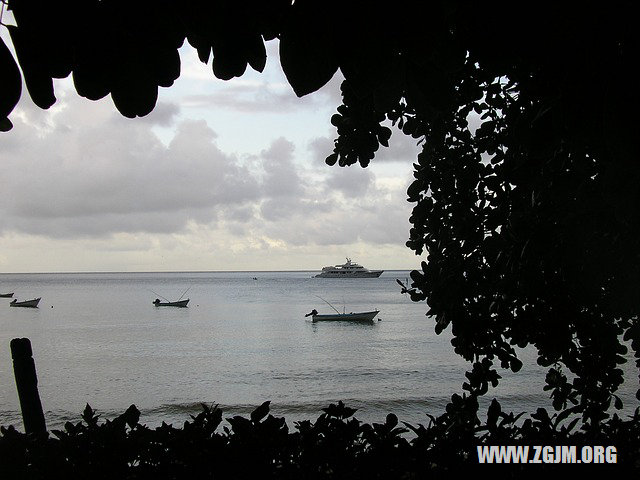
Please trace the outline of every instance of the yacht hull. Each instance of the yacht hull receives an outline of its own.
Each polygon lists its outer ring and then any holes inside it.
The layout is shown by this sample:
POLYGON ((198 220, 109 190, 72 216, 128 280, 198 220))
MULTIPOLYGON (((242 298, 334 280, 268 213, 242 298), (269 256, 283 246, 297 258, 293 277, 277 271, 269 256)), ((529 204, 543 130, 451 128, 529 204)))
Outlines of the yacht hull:
POLYGON ((375 270, 377 271, 359 272, 346 272, 342 271, 332 272, 324 272, 319 274, 314 277, 319 278, 378 278, 383 272, 383 270, 375 270))

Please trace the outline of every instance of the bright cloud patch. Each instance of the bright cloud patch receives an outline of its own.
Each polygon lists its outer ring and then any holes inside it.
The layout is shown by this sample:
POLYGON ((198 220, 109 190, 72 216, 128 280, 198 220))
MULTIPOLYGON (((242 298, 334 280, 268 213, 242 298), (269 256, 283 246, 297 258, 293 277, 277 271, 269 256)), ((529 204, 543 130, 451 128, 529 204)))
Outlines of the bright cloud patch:
POLYGON ((417 153, 416 141, 394 132, 389 149, 382 148, 368 169, 329 167, 323 161, 332 150, 334 131, 327 131, 330 114, 339 103, 339 77, 334 78, 319 96, 300 99, 280 86, 278 74, 272 82, 253 85, 249 82, 199 88, 203 79, 189 79, 188 73, 196 68, 187 61, 185 80, 172 95, 163 95, 151 115, 130 121, 117 113, 109 97, 94 103, 60 88, 55 91, 60 101, 46 113, 34 107, 26 95, 12 117, 15 129, 2 136, 0 190, 0 268, 17 271, 74 270, 234 269, 241 268, 280 268, 303 267, 302 258, 312 266, 341 260, 344 255, 384 255, 392 260, 399 251, 413 258, 404 244, 408 236, 411 205, 406 202, 406 189, 411 180, 411 165, 417 153), (322 130, 306 121, 321 116, 328 122, 322 130), (200 115, 198 108, 210 108, 209 115, 200 115), (235 112, 222 114, 216 108, 235 112))

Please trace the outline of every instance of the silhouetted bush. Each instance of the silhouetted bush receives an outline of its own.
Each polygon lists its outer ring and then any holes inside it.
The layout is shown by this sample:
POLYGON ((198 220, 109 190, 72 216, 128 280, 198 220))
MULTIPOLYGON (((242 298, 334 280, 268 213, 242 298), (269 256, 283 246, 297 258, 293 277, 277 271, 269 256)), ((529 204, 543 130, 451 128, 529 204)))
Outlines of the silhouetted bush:
POLYGON ((439 417, 431 417, 427 425, 400 424, 394 414, 387 415, 384 423, 365 424, 353 417, 356 410, 339 403, 329 405, 314 423, 308 420, 295 422, 295 431, 290 431, 284 418, 277 418, 269 414, 269 401, 263 404, 251 413, 249 418, 235 416, 223 422, 223 412, 217 407, 202 406, 203 410, 179 428, 164 423, 153 430, 139 423, 140 411, 133 405, 117 418, 99 423, 99 415, 87 404, 79 423, 66 422, 63 430, 53 430, 47 435, 27 435, 16 430, 13 426, 0 428, 0 461, 5 479, 85 478, 90 479, 266 478, 281 479, 398 479, 431 478, 453 473, 499 473, 501 478, 516 478, 580 471, 586 465, 538 464, 504 464, 498 465, 478 464, 477 445, 603 445, 617 447, 617 463, 600 466, 608 473, 626 473, 640 469, 640 414, 638 410, 626 421, 615 415, 592 430, 586 424, 579 430, 573 430, 576 423, 565 416, 550 416, 543 408, 520 423, 521 416, 502 412, 498 401, 492 401, 483 424, 477 417, 477 400, 473 397, 454 395, 445 413, 439 417))

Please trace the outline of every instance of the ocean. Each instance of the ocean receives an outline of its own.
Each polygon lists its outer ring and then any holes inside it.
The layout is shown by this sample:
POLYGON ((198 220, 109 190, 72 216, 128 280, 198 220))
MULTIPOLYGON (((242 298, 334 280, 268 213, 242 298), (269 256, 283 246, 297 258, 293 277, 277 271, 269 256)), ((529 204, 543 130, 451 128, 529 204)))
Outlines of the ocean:
MULTIPOLYGON (((19 301, 42 296, 38 309, 9 308, 10 299, 0 297, 0 425, 23 429, 9 345, 11 338, 26 337, 31 340, 39 382, 38 386, 48 428, 59 428, 67 421, 77 422, 87 402, 105 419, 112 419, 134 403, 141 411, 141 422, 152 428, 164 422, 180 426, 205 405, 219 405, 225 416, 247 415, 264 401, 271 401, 271 414, 285 417, 290 425, 299 420, 315 420, 325 407, 340 400, 357 411, 355 417, 366 422, 382 422, 388 413, 395 413, 402 422, 427 424, 429 415, 441 415, 452 394, 460 392, 469 365, 453 352, 450 333, 434 334, 434 320, 426 316, 427 304, 413 302, 400 292, 396 279, 406 280, 409 271, 386 271, 377 279, 313 279, 314 271, 290 272, 63 273, 55 274, 0 274, 0 293, 14 292, 19 301), (342 311, 380 310, 375 323, 312 322, 304 315, 315 308, 320 314, 334 311, 325 301, 342 311), (154 298, 177 299, 182 295, 190 300, 188 308, 154 307, 154 298)), ((499 399, 504 410, 533 413, 540 406, 552 411, 548 392, 543 391, 545 369, 536 365, 533 348, 520 351, 524 366, 518 374, 498 369, 503 378, 498 388, 490 390, 482 404, 484 411, 493 397, 499 399)), ((633 400, 636 387, 633 374, 620 392, 629 414, 638 403, 633 400)))

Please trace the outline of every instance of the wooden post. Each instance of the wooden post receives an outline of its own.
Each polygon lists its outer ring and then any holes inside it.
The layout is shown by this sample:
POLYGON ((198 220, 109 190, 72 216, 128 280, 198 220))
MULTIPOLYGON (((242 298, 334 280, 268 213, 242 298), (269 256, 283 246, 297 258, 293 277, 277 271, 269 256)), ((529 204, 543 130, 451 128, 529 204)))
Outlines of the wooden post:
POLYGON ((26 433, 42 433, 46 432, 46 425, 42 406, 37 387, 37 378, 30 340, 27 338, 16 338, 11 340, 10 345, 13 360, 14 372, 24 425, 26 433))

